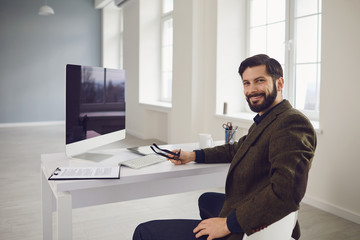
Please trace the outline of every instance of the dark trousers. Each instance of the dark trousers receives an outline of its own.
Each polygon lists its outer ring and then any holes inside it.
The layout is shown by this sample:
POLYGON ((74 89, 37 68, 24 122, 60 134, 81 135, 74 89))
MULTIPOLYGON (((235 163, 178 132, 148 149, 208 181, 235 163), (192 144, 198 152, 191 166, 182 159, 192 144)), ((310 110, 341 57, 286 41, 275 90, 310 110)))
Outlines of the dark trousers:
MULTIPOLYGON (((158 220, 146 222, 141 224, 136 228, 133 236, 133 240, 196 240, 195 234, 193 233, 193 229, 202 221, 200 220, 195 220, 176 219, 172 220, 158 220)), ((213 217, 217 217, 221 210, 225 200, 225 195, 221 193, 205 193, 200 196, 198 201, 200 216, 202 220, 213 217)), ((207 236, 202 236, 204 237, 198 238, 202 240, 207 238, 207 236)))

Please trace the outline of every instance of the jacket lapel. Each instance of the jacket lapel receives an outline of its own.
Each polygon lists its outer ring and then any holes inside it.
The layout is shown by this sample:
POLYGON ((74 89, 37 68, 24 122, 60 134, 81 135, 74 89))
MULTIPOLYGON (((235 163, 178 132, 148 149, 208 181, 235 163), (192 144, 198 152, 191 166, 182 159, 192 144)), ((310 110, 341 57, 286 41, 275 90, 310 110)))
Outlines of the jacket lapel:
POLYGON ((260 136, 265 129, 276 119, 278 115, 291 108, 292 108, 291 104, 286 100, 274 109, 261 121, 259 125, 254 124, 250 127, 248 135, 236 154, 235 155, 233 159, 229 170, 229 175, 231 172, 234 168, 241 160, 247 152, 248 150, 253 144, 260 136))

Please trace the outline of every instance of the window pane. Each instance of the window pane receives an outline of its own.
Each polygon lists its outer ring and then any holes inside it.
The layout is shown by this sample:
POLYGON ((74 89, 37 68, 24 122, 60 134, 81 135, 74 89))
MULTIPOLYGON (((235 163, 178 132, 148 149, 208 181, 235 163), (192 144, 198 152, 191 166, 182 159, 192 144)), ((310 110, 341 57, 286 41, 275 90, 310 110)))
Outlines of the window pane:
POLYGON ((318 39, 318 30, 317 15, 313 16, 302 18, 296 20, 296 63, 313 62, 317 62, 317 57, 318 49, 317 51, 318 39))
POLYGON ((163 0, 163 10, 162 8, 163 14, 173 11, 173 0, 163 0))
POLYGON ((319 83, 318 72, 319 64, 301 64, 296 66, 296 100, 295 105, 297 109, 307 110, 318 111, 319 95, 319 83))
POLYGON ((171 19, 169 19, 163 22, 163 29, 162 44, 163 46, 168 45, 172 45, 173 43, 173 20, 171 19))
POLYGON ((257 54, 264 53, 266 53, 266 27, 258 27, 250 29, 250 56, 257 54))
POLYGON ((267 35, 267 54, 273 58, 274 58, 280 62, 280 64, 284 64, 285 62, 285 23, 283 22, 279 22, 281 23, 272 24, 268 26, 267 35))
POLYGON ((162 37, 161 60, 161 100, 166 101, 171 101, 172 93, 172 78, 173 56, 173 20, 171 17, 170 19, 164 20, 162 24, 163 24, 162 31, 162 37))
POLYGON ((318 11, 318 1, 316 0, 296 0, 295 15, 297 17, 313 14, 317 13, 318 11))
POLYGON ((161 92, 162 100, 164 100, 171 101, 172 93, 172 72, 163 72, 162 75, 162 83, 161 92))
POLYGON ((171 46, 167 46, 167 47, 162 48, 162 71, 172 71, 172 50, 173 50, 171 46))
POLYGON ((121 7, 119 11, 120 17, 120 33, 123 33, 124 31, 124 15, 121 7))
POLYGON ((172 89, 172 48, 165 48, 167 49, 163 49, 162 70, 161 89, 161 100, 171 101, 172 89))
POLYGON ((250 26, 254 26, 265 25, 266 23, 266 0, 251 0, 250 3, 250 26))
POLYGON ((267 15, 268 13, 267 21, 268 19, 268 23, 283 21, 285 20, 285 0, 268 0, 267 4, 268 8, 267 15))

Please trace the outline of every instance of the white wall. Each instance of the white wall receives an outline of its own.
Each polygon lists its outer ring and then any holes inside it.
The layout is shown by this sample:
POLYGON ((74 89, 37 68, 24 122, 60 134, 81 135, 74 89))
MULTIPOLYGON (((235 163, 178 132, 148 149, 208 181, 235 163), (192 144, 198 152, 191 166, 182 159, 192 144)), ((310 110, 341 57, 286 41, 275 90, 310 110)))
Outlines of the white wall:
POLYGON ((339 1, 335 0, 323 0, 322 33, 322 68, 320 110, 320 125, 324 133, 318 135, 318 147, 311 171, 306 201, 328 210, 337 212, 344 217, 355 220, 360 224, 360 147, 359 143, 360 129, 359 124, 360 114, 359 99, 360 82, 359 78, 360 34, 360 29, 358 25, 360 21, 360 1, 354 0, 339 1))
MULTIPOLYGON (((139 59, 139 56, 145 57, 139 52, 139 41, 145 41, 140 36, 141 22, 139 13, 140 5, 145 0, 131 0, 124 9, 125 17, 124 67, 127 71, 127 104, 128 114, 127 129, 138 136, 145 138, 156 138, 171 143, 194 141, 198 141, 198 133, 203 132, 211 133, 215 139, 223 139, 222 123, 229 120, 244 128, 239 131, 238 137, 246 132, 249 122, 217 116, 215 99, 217 86, 216 78, 222 77, 219 59, 226 62, 226 54, 218 58, 219 53, 218 18, 222 13, 223 5, 234 0, 175 0, 174 21, 174 65, 173 100, 171 109, 139 104, 139 76, 142 67, 138 63, 149 61, 149 59, 139 59)), ((358 80, 358 63, 360 36, 358 24, 360 20, 360 1, 354 0, 323 0, 322 41, 322 58, 321 103, 320 126, 323 133, 318 135, 318 147, 311 171, 305 201, 323 209, 327 210, 351 220, 360 223, 360 193, 358 185, 360 181, 360 176, 358 172, 360 168, 360 152, 357 139, 360 133, 357 121, 360 117, 360 109, 358 105, 358 92, 360 88, 360 80, 358 80)), ((240 13, 245 5, 239 4, 240 13)), ((238 64, 243 60, 240 53, 238 64)), ((239 94, 242 95, 242 89, 238 88, 239 94)))

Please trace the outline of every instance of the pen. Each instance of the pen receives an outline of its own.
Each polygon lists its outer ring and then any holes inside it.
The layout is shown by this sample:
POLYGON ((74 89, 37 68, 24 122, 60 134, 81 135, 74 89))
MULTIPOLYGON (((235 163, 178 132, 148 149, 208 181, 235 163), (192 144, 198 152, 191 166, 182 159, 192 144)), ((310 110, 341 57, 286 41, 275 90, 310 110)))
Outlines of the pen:
POLYGON ((230 142, 238 128, 238 126, 236 126, 234 130, 232 132, 229 138, 229 142, 230 142))

